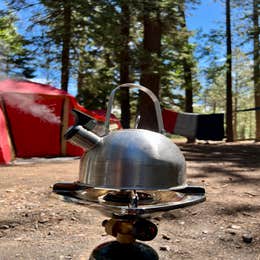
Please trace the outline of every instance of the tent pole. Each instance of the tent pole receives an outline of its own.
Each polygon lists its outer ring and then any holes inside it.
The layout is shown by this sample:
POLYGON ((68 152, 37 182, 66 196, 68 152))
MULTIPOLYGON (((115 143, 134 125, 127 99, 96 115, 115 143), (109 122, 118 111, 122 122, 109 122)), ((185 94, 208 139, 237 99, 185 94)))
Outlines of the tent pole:
POLYGON ((13 161, 15 159, 16 155, 14 147, 15 147, 13 141, 11 137, 10 130, 9 131, 10 127, 10 123, 9 123, 7 115, 6 110, 4 103, 4 101, 2 97, 0 97, 0 108, 2 109, 4 118, 7 126, 7 135, 8 141, 11 151, 11 161, 13 161))
POLYGON ((63 110, 61 122, 61 155, 64 156, 66 155, 67 143, 64 137, 64 135, 68 127, 69 119, 69 98, 65 96, 63 106, 63 110))

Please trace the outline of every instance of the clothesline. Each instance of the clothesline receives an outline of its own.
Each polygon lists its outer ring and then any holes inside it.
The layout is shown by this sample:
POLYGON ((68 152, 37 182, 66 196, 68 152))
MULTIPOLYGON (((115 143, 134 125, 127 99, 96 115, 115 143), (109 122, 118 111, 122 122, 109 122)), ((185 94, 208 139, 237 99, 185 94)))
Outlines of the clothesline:
POLYGON ((214 140, 216 141, 223 140, 224 136, 224 113, 210 114, 201 114, 193 113, 177 112, 167 109, 163 109, 162 113, 163 117, 164 125, 165 130, 170 133, 180 135, 189 138, 195 138, 201 140, 214 140))
POLYGON ((260 107, 256 107, 254 108, 243 109, 235 110, 235 112, 242 112, 256 110, 260 110, 260 107))

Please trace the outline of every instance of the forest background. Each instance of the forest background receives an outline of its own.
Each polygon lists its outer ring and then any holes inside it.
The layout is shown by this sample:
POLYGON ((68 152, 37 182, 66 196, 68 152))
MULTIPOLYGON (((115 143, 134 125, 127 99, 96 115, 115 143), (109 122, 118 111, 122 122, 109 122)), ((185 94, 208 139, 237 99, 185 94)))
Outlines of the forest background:
MULTIPOLYGON (((149 88, 158 96, 163 107, 193 113, 225 113, 226 141, 252 139, 260 141, 260 83, 259 68, 260 64, 259 51, 259 0, 225 0, 214 1, 219 7, 216 11, 222 13, 207 32, 200 29, 190 28, 187 22, 205 2, 212 3, 213 1, 185 0, 90 0, 59 1, 42 0, 6 0, 0 7, 0 77, 35 79, 44 74, 44 83, 49 83, 66 91, 72 86, 79 102, 89 109, 105 109, 108 96, 112 89, 119 84, 130 82, 138 83, 149 88)), ((124 127, 130 127, 137 109, 142 118, 141 127, 155 130, 156 124, 153 115, 153 107, 145 95, 136 99, 136 93, 125 89, 120 92, 117 105, 121 108, 121 122, 124 127)))

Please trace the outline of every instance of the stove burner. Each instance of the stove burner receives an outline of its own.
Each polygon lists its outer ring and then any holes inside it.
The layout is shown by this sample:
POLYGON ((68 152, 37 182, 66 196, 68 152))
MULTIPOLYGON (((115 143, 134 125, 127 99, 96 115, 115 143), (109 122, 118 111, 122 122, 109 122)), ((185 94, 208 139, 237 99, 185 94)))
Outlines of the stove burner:
POLYGON ((177 191, 169 190, 163 190, 151 191, 147 190, 143 191, 127 190, 113 190, 99 189, 78 185, 78 187, 73 183, 62 184, 58 183, 54 185, 53 191, 58 194, 66 201, 85 205, 93 207, 100 211, 107 216, 121 216, 128 215, 137 216, 137 215, 145 217, 158 212, 166 211, 189 206, 205 201, 205 190, 200 187, 189 186, 177 191))
POLYGON ((127 204, 131 203, 134 194, 137 194, 138 204, 149 204, 154 202, 154 198, 153 198, 152 194, 147 193, 143 192, 137 192, 133 194, 133 191, 127 191, 121 190, 123 191, 112 191, 103 196, 103 200, 107 202, 110 202, 123 204, 127 204))

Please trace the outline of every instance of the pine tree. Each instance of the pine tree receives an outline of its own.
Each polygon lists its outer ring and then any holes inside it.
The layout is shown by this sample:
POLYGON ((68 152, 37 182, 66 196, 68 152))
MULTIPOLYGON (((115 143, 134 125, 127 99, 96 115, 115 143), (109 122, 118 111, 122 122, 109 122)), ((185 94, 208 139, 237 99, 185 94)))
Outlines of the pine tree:
POLYGON ((10 13, 6 13, 3 17, 0 17, 0 39, 1 37, 0 44, 0 76, 3 77, 34 78, 33 72, 34 74, 33 63, 32 65, 33 59, 32 55, 27 46, 31 43, 18 33, 15 27, 16 17, 10 13))
MULTIPOLYGON (((121 5, 120 26, 121 27, 120 32, 120 36, 121 34, 120 40, 121 44, 119 54, 119 63, 120 69, 119 67, 120 79, 120 84, 122 84, 130 82, 130 53, 129 49, 130 35, 130 25, 131 27, 130 10, 128 2, 122 1, 121 5)), ((131 118, 130 109, 130 98, 129 89, 125 88, 127 89, 122 89, 120 95, 121 117, 121 123, 124 129, 125 128, 130 128, 130 122, 131 118)))
POLYGON ((256 118, 256 130, 255 139, 256 141, 260 141, 260 59, 259 48, 260 50, 259 43, 259 31, 260 33, 259 25, 259 1, 257 0, 253 0, 253 22, 254 28, 253 32, 254 52, 254 58, 253 56, 254 62, 254 74, 253 79, 254 83, 255 95, 255 100, 256 114, 255 112, 256 118))
POLYGON ((233 118, 232 93, 232 55, 231 24, 231 17, 230 4, 230 0, 226 0, 226 135, 228 143, 233 141, 233 118))
MULTIPOLYGON (((159 98, 160 84, 160 74, 158 70, 158 64, 161 52, 162 26, 160 14, 161 10, 158 1, 143 1, 142 11, 143 11, 142 21, 143 27, 143 54, 140 66, 141 72, 140 84, 148 88, 159 98)), ((157 122, 155 116, 154 104, 151 100, 146 94, 142 93, 140 97, 139 111, 141 118, 140 124, 140 128, 148 129, 152 130, 157 131, 157 122)))

